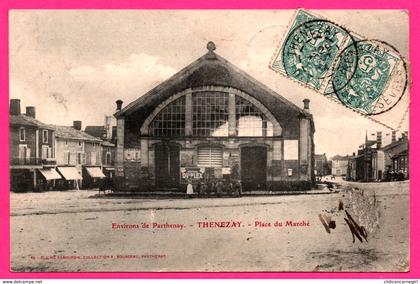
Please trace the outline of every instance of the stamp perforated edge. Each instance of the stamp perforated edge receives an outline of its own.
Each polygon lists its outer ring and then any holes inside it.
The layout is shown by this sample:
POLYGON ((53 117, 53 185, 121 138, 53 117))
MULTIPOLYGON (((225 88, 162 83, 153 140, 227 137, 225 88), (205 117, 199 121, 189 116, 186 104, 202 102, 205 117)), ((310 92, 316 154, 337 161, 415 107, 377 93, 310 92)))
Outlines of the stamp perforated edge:
MULTIPOLYGON (((365 114, 353 108, 351 108, 343 104, 332 96, 327 96, 322 93, 318 90, 294 78, 289 76, 284 72, 282 72, 272 66, 282 49, 283 45, 292 26, 296 18, 299 11, 303 11, 311 15, 316 18, 328 21, 340 27, 344 28, 357 38, 367 39, 367 37, 361 35, 349 29, 344 25, 337 24, 337 23, 315 13, 307 10, 300 8, 295 11, 278 43, 272 56, 269 63, 268 68, 286 78, 291 79, 291 80, 307 89, 311 90, 343 107, 352 111, 363 117, 364 117, 371 121, 381 125, 391 130, 399 130, 402 126, 402 124, 409 110, 410 98, 408 97, 408 101, 406 109, 397 124, 397 127, 395 128, 379 120, 373 116, 365 114)), ((410 64, 408 60, 398 52, 401 59, 406 64, 407 68, 407 87, 405 91, 401 96, 401 100, 404 96, 408 96, 411 89, 410 64)), ((338 54, 330 68, 331 71, 337 63, 338 59, 338 54)), ((329 81, 327 81, 325 87, 327 87, 329 81)))

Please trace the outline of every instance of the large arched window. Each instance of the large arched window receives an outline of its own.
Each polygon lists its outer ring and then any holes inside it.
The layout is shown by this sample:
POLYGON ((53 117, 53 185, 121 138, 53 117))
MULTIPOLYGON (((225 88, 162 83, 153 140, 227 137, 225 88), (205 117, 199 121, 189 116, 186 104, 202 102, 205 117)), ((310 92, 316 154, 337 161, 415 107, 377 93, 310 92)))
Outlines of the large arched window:
POLYGON ((193 114, 193 136, 228 136, 228 116, 229 118, 228 105, 229 97, 228 93, 218 92, 198 92, 193 94, 192 100, 193 114))
POLYGON ((236 96, 236 122, 237 136, 249 136, 258 137, 273 136, 273 125, 259 109, 254 105, 250 102, 240 96, 236 96))
POLYGON ((149 131, 150 135, 155 136, 163 136, 167 137, 176 136, 185 136, 185 96, 182 96, 171 103, 164 108, 153 120, 149 127, 149 131))
POLYGON ((197 91, 190 94, 182 94, 168 102, 162 102, 163 108, 159 107, 155 110, 158 114, 150 117, 151 123, 145 123, 145 129, 148 129, 148 134, 152 136, 163 137, 181 137, 192 134, 193 137, 229 137, 229 122, 232 122, 231 130, 236 130, 236 136, 241 137, 272 137, 274 133, 273 123, 276 123, 272 115, 259 103, 253 98, 245 94, 241 95, 230 96, 228 92, 208 90, 210 91, 197 91), (233 109, 229 110, 230 102, 233 109), (229 100, 234 99, 234 102, 229 100))

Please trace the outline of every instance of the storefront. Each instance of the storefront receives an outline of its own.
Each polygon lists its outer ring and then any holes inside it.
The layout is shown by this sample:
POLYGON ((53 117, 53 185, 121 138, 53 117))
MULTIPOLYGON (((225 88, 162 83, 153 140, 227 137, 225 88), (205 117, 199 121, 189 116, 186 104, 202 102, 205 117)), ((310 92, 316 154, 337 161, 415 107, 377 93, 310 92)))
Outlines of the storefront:
POLYGON ((60 173, 63 178, 59 182, 57 187, 60 189, 80 189, 82 185, 82 181, 83 179, 78 170, 74 167, 68 166, 70 167, 57 167, 57 171, 60 173))
POLYGON ((39 185, 39 190, 43 191, 52 190, 54 189, 56 181, 61 179, 62 178, 60 174, 58 173, 54 167, 49 167, 51 168, 47 168, 39 169, 40 178, 38 179, 40 180, 39 185))
POLYGON ((91 167, 85 166, 87 167, 83 167, 83 188, 97 188, 101 187, 106 177, 102 171, 100 167, 91 167))
POLYGON ((116 174, 120 190, 148 190, 152 187, 156 190, 185 190, 185 184, 189 182, 185 177, 207 178, 240 181, 244 191, 263 190, 279 190, 286 184, 307 185, 314 181, 313 167, 314 159, 313 135, 315 130, 312 117, 309 111, 309 100, 305 99, 303 109, 296 106, 216 54, 214 44, 208 43, 208 53, 121 110, 122 101, 117 101, 117 129, 116 174))

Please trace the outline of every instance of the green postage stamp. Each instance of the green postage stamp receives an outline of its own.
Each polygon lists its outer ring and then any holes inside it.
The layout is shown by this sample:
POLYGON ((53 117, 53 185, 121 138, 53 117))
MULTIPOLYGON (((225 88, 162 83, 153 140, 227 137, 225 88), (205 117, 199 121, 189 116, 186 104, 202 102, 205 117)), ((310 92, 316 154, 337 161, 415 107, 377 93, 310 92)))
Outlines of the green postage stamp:
POLYGON ((396 48, 385 42, 377 39, 366 39, 333 22, 314 15, 304 10, 298 10, 277 49, 270 64, 271 69, 371 119, 390 128, 397 130, 407 111, 409 103, 408 92, 409 80, 407 64, 396 48))

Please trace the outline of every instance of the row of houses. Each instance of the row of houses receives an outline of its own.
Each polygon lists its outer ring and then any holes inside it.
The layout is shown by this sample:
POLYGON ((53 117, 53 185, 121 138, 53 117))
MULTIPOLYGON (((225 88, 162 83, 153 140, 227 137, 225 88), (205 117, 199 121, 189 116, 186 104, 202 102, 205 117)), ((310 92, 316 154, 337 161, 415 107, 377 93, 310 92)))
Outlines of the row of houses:
POLYGON ((352 155, 342 156, 337 155, 332 158, 332 176, 345 176, 347 180, 358 181, 383 181, 404 180, 409 179, 409 146, 408 133, 404 132, 398 140, 394 130, 390 143, 385 145, 381 131, 371 135, 377 136, 375 140, 369 140, 366 134, 365 144, 360 145, 358 151, 353 153, 352 155))
POLYGON ((95 187, 107 178, 111 179, 114 174, 115 146, 112 142, 112 134, 98 135, 92 128, 102 128, 107 133, 107 125, 96 127, 87 127, 86 131, 82 131, 82 121, 74 121, 72 126, 62 126, 46 124, 36 119, 36 109, 32 106, 26 107, 26 113, 21 113, 20 99, 11 99, 9 117, 10 130, 9 134, 10 146, 10 175, 11 191, 36 191, 56 189, 83 188, 95 187))

